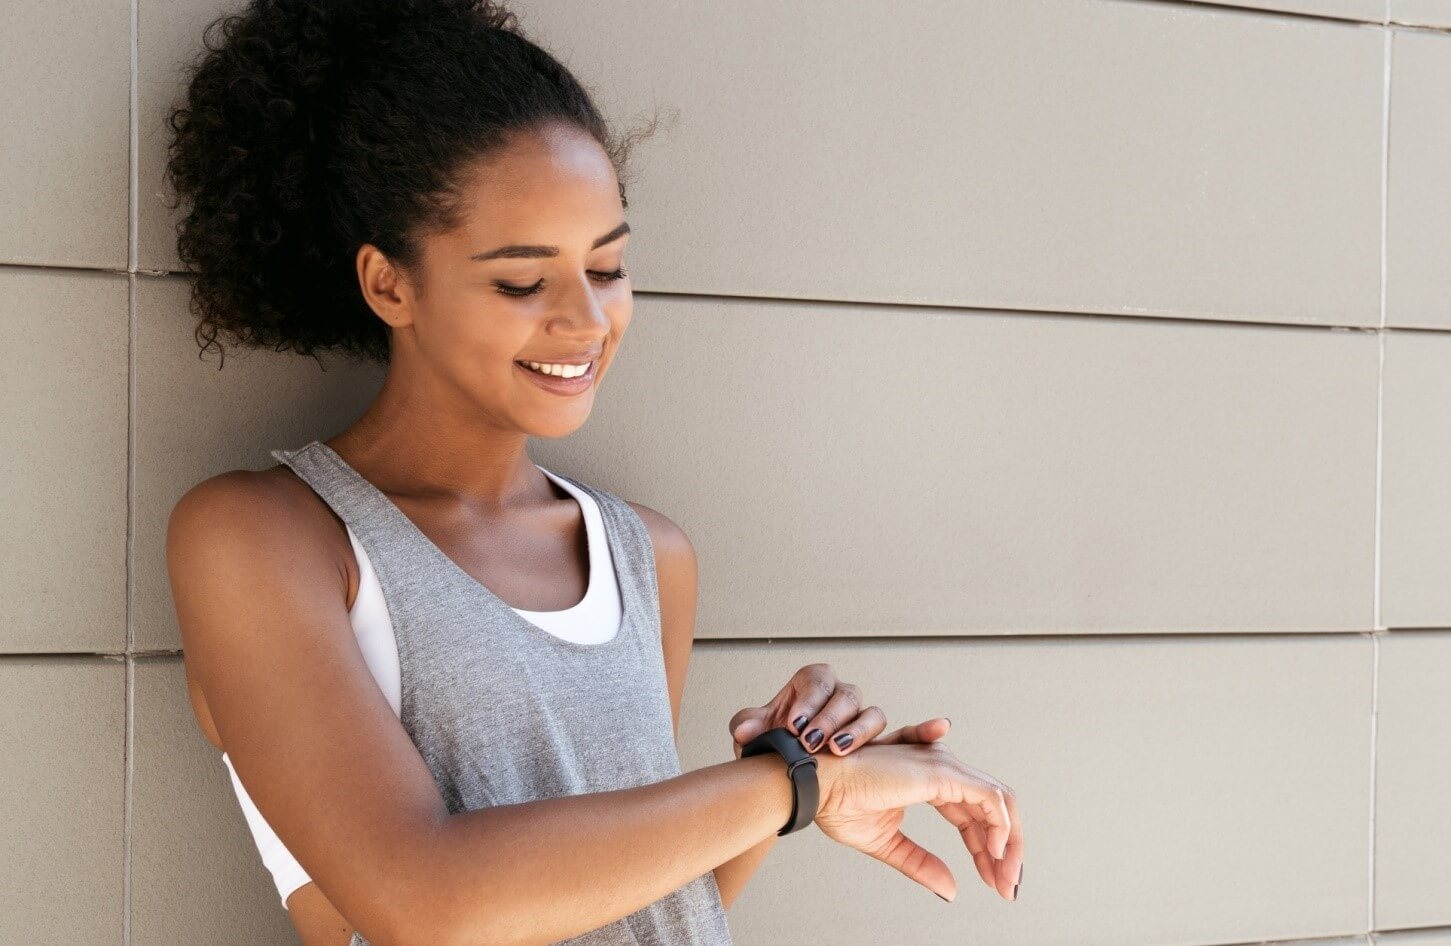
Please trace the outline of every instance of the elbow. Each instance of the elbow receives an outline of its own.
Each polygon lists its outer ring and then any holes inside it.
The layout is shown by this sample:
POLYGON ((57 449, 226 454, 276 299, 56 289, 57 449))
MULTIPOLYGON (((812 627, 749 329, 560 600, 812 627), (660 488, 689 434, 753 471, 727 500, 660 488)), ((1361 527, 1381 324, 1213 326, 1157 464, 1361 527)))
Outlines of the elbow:
POLYGON ((393 904, 387 915, 379 918, 378 929, 374 931, 359 928, 359 932, 374 946, 476 946, 496 942, 474 924, 461 922, 450 918, 447 913, 431 908, 430 904, 401 901, 393 904))
POLYGON ((466 914, 437 905, 441 897, 426 903, 402 904, 385 920, 389 929, 386 935, 369 941, 375 946, 549 946, 553 941, 523 928, 529 925, 522 917, 512 916, 507 910, 490 906, 483 897, 472 894, 455 901, 471 904, 466 914))
POLYGON ((466 922, 443 922, 414 913, 400 919, 396 927, 397 933, 389 937, 369 941, 375 946, 549 946, 550 941, 533 936, 522 938, 494 929, 492 924, 482 924, 478 921, 466 922))
POLYGON ((385 891, 374 896, 373 929, 358 928, 373 946, 549 946, 554 940, 540 935, 537 926, 540 913, 535 903, 523 903, 516 897, 500 897, 496 891, 505 886, 479 872, 480 860, 493 860, 487 873, 510 870, 510 866, 468 848, 461 850, 450 830, 451 819, 444 819, 430 829, 414 832, 409 850, 386 871, 393 882, 385 885, 385 891), (469 870, 458 870, 452 865, 467 863, 469 870))
POLYGON ((453 875, 444 876, 426 869, 413 873, 404 890, 396 890, 377 920, 378 931, 360 930, 373 946, 549 946, 549 941, 532 935, 520 937, 520 927, 528 925, 504 904, 490 904, 488 891, 458 889, 453 875))
POLYGON ((501 946, 513 946, 513 942, 496 936, 482 924, 487 913, 481 897, 456 897, 443 888, 437 888, 418 896, 397 896, 376 920, 378 928, 374 933, 360 927, 359 931, 374 946, 478 946, 497 943, 501 946), (473 908, 466 915, 457 908, 463 903, 471 904, 473 908))

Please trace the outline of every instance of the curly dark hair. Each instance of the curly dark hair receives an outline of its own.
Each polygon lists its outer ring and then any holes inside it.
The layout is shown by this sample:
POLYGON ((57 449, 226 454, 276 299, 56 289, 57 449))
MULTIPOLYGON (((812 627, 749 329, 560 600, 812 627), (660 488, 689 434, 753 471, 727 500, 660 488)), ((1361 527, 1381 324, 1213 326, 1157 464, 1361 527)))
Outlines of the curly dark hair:
POLYGON ((513 133, 563 121, 598 140, 615 166, 623 204, 630 148, 654 128, 617 139, 579 81, 559 62, 525 36, 514 15, 492 0, 253 0, 240 12, 219 17, 204 29, 203 50, 187 67, 186 99, 170 111, 167 180, 188 211, 177 224, 178 254, 194 276, 190 306, 203 353, 223 334, 236 343, 317 357, 318 351, 337 350, 380 365, 389 362, 389 331, 363 299, 354 264, 357 248, 371 242, 400 268, 416 267, 420 258, 419 236, 458 226, 460 172, 506 144, 513 133))

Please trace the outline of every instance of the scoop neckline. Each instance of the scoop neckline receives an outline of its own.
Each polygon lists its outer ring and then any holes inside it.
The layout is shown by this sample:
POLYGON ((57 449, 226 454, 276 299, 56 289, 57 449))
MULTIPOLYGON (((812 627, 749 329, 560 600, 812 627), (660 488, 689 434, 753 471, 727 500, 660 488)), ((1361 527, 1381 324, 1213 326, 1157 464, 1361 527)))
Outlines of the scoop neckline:
MULTIPOLYGON (((631 603, 632 595, 626 594, 621 564, 622 554, 621 541, 597 495, 576 481, 576 486, 590 494, 599 507, 600 518, 605 540, 611 552, 611 565, 620 588, 621 610, 620 625, 615 634, 606 640, 590 643, 575 641, 560 637, 530 621, 456 562, 419 528, 407 514, 382 491, 322 440, 316 439, 306 446, 319 448, 345 475, 356 482, 442 567, 471 588, 475 595, 507 614, 515 623, 536 635, 542 635, 558 645, 571 650, 586 651, 607 647, 624 637, 626 629, 635 616, 631 603)), ((593 557, 591 552, 591 573, 585 596, 568 610, 579 607, 588 599, 596 579, 593 557)))

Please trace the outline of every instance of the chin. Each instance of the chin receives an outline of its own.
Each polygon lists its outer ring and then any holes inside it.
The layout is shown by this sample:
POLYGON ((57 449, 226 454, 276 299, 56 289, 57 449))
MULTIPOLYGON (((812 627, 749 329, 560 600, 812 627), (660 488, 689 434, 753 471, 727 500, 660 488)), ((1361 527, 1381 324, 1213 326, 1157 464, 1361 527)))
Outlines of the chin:
POLYGON ((539 418, 524 427, 528 436, 549 439, 558 439, 569 435, 580 429, 588 420, 589 412, 587 411, 577 416, 571 413, 566 416, 564 412, 560 412, 558 416, 551 418, 539 418))

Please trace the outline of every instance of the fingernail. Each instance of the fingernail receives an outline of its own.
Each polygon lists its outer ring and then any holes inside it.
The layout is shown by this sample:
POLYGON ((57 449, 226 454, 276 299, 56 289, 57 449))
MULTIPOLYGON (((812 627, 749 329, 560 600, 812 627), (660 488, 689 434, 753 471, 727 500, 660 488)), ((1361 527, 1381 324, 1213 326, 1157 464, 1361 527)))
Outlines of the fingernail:
POLYGON ((824 735, 820 729, 813 729, 806 737, 806 741, 809 747, 813 749, 817 748, 820 743, 824 739, 824 735))
POLYGON ((1013 894, 1013 900, 1018 899, 1018 890, 1021 882, 1023 871, 1023 865, 1020 863, 1020 867, 1018 880, 1015 884, 1013 894))
POLYGON ((951 902, 950 900, 939 893, 934 892, 937 896, 945 902, 951 902))
POLYGON ((852 744, 854 737, 852 733, 843 733, 833 737, 833 741, 840 749, 844 750, 852 744))
POLYGON ((795 719, 792 724, 798 734, 808 721, 808 718, 804 713, 795 719))

